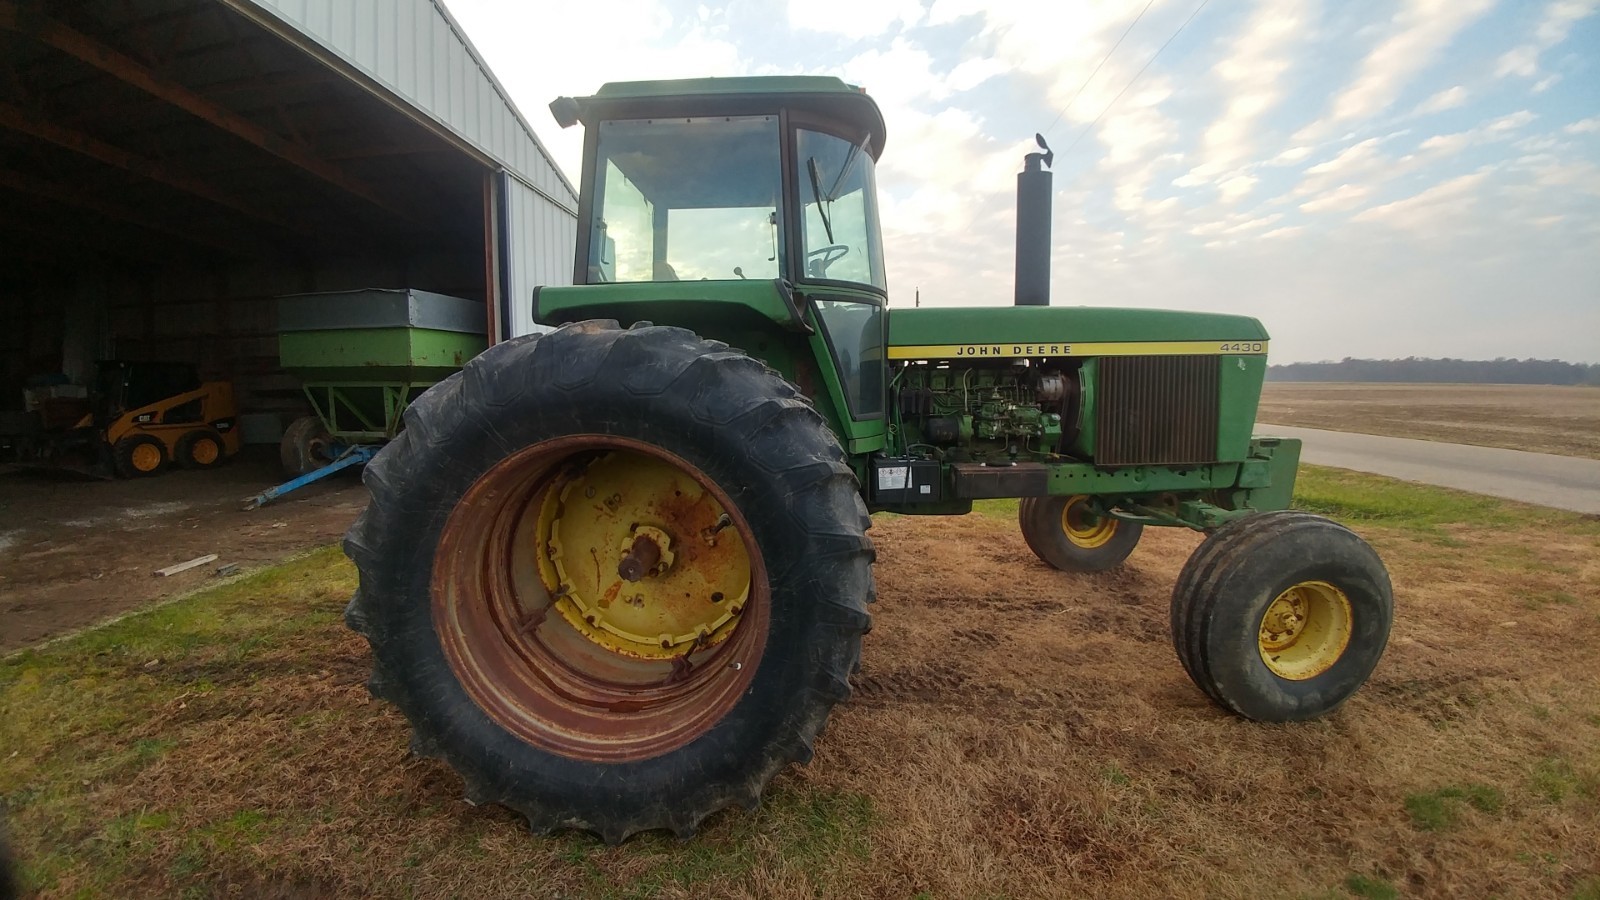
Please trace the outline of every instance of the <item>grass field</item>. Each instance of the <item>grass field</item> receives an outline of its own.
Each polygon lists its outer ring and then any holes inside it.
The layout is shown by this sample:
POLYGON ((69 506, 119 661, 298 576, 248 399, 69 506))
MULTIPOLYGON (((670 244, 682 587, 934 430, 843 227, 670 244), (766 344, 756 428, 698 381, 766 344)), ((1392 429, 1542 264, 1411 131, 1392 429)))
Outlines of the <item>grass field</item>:
POLYGON ((1267 423, 1497 447, 1600 459, 1600 387, 1556 386, 1341 383, 1267 383, 1257 420, 1267 423))
POLYGON ((338 621, 354 572, 333 547, 54 645, 0 661, 0 789, 30 886, 44 896, 1067 897, 1600 897, 1600 685, 1592 659, 1600 641, 1600 521, 1330 470, 1305 470, 1298 503, 1349 521, 1383 553, 1396 581, 1398 618, 1389 653, 1365 689, 1330 719, 1296 726, 1258 726, 1223 715, 1189 684, 1167 643, 1166 594, 1196 536, 1164 529, 1151 534, 1122 571, 1089 577, 1059 574, 1032 559, 1004 502, 964 519, 889 518, 878 522, 880 603, 852 700, 838 709, 811 765, 779 776, 760 811, 719 813, 693 842, 652 835, 612 848, 583 835, 533 837, 508 810, 463 803, 458 778, 440 763, 408 756, 405 721, 366 694, 367 646, 338 621))

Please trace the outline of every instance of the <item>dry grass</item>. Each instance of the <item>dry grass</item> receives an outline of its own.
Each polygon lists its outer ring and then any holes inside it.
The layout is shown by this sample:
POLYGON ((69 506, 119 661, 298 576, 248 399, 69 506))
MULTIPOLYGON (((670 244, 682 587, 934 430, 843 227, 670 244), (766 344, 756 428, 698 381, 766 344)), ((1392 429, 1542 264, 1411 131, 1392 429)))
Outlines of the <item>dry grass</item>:
POLYGON ((1266 385, 1257 419, 1267 423, 1450 442, 1600 459, 1600 387, 1557 386, 1341 383, 1273 383, 1266 385))
POLYGON ((366 646, 336 621, 353 575, 332 550, 0 665, 0 784, 31 882, 44 896, 710 896, 714 897, 1413 896, 1591 897, 1600 891, 1600 689, 1589 660, 1600 641, 1600 522, 1483 501, 1376 479, 1310 470, 1304 481, 1309 504, 1339 506, 1385 554, 1397 584, 1399 617, 1391 650, 1367 688, 1331 719, 1288 728, 1249 724, 1219 713, 1188 683, 1166 640, 1166 594, 1196 536, 1154 531, 1122 571, 1088 578, 1057 573, 1034 560, 1005 516, 879 521, 880 599, 853 701, 838 710, 811 766, 780 775, 760 813, 724 812, 690 843, 652 836, 610 849, 583 835, 533 838, 508 811, 465 805, 457 778, 439 763, 406 757, 406 723, 365 694, 366 646))

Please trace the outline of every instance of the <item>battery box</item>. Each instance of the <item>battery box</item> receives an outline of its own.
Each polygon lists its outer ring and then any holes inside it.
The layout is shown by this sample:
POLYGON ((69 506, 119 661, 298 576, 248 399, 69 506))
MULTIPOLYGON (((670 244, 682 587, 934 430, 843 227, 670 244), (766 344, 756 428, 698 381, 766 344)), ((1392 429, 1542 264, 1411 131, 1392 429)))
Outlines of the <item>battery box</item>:
POLYGON ((936 460, 879 458, 871 461, 871 489, 873 502, 878 505, 906 505, 941 501, 942 497, 941 465, 936 460))

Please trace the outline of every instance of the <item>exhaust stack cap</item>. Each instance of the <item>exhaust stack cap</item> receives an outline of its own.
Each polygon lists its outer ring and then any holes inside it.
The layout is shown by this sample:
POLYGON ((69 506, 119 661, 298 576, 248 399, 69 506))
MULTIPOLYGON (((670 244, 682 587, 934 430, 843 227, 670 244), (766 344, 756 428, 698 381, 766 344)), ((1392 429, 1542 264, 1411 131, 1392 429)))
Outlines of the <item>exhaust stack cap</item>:
POLYGON ((1052 173, 1047 169, 1053 162, 1054 156, 1042 134, 1036 134, 1035 139, 1041 152, 1026 153, 1024 171, 1017 174, 1016 239, 1014 304, 1020 306, 1043 306, 1049 304, 1051 265, 1051 224, 1053 200, 1052 173))

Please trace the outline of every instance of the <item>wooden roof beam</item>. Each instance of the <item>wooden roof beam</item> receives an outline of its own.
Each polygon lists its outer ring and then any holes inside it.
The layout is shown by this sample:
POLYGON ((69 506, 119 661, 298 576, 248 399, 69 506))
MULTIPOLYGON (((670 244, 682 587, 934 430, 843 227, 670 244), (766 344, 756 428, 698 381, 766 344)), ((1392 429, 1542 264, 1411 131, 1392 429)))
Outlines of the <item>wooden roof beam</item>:
POLYGON ((242 258, 254 258, 262 255, 262 248, 220 238, 210 233, 186 230, 153 220, 136 210, 106 200, 102 197, 83 191, 74 191, 52 182, 27 176, 15 171, 0 169, 0 187, 46 200, 52 203, 77 207, 148 231, 155 232, 195 245, 242 258))
POLYGON ((410 214, 391 203, 372 188, 351 177, 337 166, 315 155, 302 146, 273 133, 245 117, 163 77, 122 53, 45 16, 21 8, 9 0, 0 0, 0 27, 19 33, 60 51, 187 112, 232 135, 298 167, 306 172, 407 222, 416 222, 410 214))
POLYGON ((300 223, 274 215, 257 206, 219 191, 207 183, 155 161, 146 159, 83 133, 54 124, 13 105, 0 101, 0 126, 30 136, 105 164, 159 183, 226 208, 252 219, 270 224, 306 238, 316 238, 316 234, 300 223))

